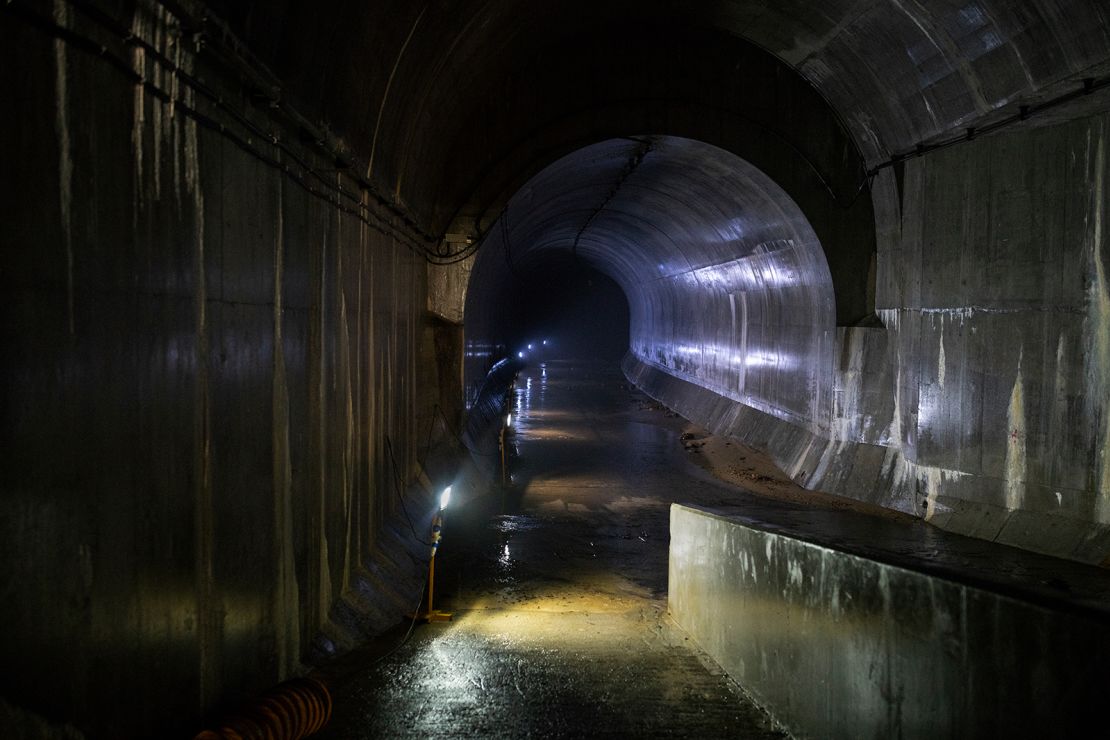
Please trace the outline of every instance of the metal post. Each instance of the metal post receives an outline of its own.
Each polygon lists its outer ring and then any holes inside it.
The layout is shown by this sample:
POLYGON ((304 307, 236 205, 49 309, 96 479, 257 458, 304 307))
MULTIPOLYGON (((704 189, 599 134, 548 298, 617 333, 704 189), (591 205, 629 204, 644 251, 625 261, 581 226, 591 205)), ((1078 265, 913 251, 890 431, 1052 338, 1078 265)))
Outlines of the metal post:
POLYGON ((435 562, 441 535, 443 518, 442 511, 433 518, 432 535, 432 548, 429 566, 427 608, 423 613, 416 614, 414 618, 427 622, 446 621, 452 621, 453 613, 434 610, 434 596, 435 562))

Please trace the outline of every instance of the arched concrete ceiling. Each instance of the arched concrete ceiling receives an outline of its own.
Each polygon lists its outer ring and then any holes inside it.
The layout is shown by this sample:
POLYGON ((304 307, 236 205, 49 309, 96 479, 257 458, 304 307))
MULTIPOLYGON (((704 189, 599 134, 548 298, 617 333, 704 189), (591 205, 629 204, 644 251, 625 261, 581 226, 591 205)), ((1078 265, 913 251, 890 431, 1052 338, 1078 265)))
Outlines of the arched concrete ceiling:
MULTIPOLYGON (((567 253, 610 276, 623 288, 629 303, 631 351, 641 360, 770 414, 816 429, 827 423, 832 368, 833 284, 819 241, 797 204, 768 177, 750 164, 709 144, 671 137, 637 137, 605 141, 566 156, 537 174, 516 194, 480 252, 471 277, 466 306, 467 342, 472 357, 470 381, 480 381, 486 368, 481 354, 503 340, 503 318, 515 310, 511 300, 522 275, 537 272, 567 253)), ((539 296, 557 302, 561 295, 539 296)))
POLYGON ((215 8, 287 85, 286 96, 330 125, 367 164, 373 178, 416 214, 430 232, 486 230, 514 191, 549 162, 591 143, 641 130, 708 141, 749 161, 778 182, 802 208, 825 248, 838 286, 857 280, 856 301, 838 300, 838 323, 853 323, 871 314, 866 278, 874 249, 875 225, 864 177, 867 168, 924 140, 990 117, 1067 79, 1085 76, 1110 56, 1110 6, 1100 0, 972 0, 957 3, 910 0, 788 0, 772 3, 743 0, 681 3, 665 0, 535 3, 518 0, 444 0, 440 2, 268 1, 216 0, 215 8))
MULTIPOLYGON (((752 42, 799 72, 848 121, 854 139, 870 161, 987 113, 1013 99, 1090 68, 1107 58, 1110 7, 1099 0, 971 0, 957 3, 914 0, 785 0, 773 3, 751 0, 682 3, 657 0, 592 3, 579 0, 541 4, 510 0, 448 0, 441 2, 355 2, 351 0, 248 2, 213 3, 297 92, 321 108, 326 100, 357 98, 346 121, 355 135, 373 129, 382 100, 387 102, 385 119, 395 120, 399 128, 428 127, 442 130, 460 126, 482 103, 498 99, 507 111, 525 101, 502 94, 524 91, 519 82, 545 70, 573 70, 576 63, 592 67, 594 79, 575 79, 587 88, 609 73, 602 63, 617 61, 619 53, 636 48, 638 34, 649 34, 656 56, 670 60, 673 73, 681 76, 689 59, 674 56, 709 31, 752 42)), ((749 76, 744 69, 718 68, 719 90, 727 92, 731 77, 749 76)), ((377 144, 385 151, 397 151, 397 139, 383 138, 377 144)), ((549 94, 541 88, 531 90, 532 97, 549 94)), ((566 110, 573 111, 576 101, 564 100, 566 110)))

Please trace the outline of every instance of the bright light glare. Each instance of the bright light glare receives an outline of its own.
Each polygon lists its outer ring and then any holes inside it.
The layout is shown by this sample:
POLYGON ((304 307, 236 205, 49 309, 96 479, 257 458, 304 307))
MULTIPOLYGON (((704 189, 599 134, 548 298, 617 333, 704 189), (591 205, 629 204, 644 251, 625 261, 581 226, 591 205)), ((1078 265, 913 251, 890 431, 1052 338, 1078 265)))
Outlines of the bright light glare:
POLYGON ((525 352, 521 351, 519 352, 518 353, 518 358, 522 359, 524 357, 524 353, 525 352))
POLYGON ((450 500, 452 488, 451 486, 447 486, 441 494, 440 499, 440 510, 445 509, 448 505, 450 500))
POLYGON ((542 343, 545 347, 548 343, 548 342, 545 338, 543 341, 542 339, 542 343))
POLYGON ((531 343, 530 342, 527 346, 528 351, 529 350, 532 350, 534 347, 535 346, 531 343))
POLYGON ((512 422, 512 415, 510 412, 506 417, 506 421, 505 423, 506 427, 507 427, 511 426, 512 422))

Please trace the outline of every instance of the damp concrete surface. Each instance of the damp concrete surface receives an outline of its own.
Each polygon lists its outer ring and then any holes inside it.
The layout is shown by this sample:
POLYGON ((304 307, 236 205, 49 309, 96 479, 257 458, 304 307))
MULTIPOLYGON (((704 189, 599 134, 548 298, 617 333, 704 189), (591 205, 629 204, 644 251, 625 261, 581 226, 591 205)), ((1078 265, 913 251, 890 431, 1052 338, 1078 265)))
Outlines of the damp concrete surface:
MULTIPOLYGON (((437 563, 435 608, 453 612, 453 621, 401 626, 378 641, 324 669, 336 698, 333 719, 321 738, 485 737, 692 736, 720 733, 749 738, 786 737, 757 705, 667 617, 666 607, 669 505, 676 501, 710 506, 726 503, 738 490, 693 463, 687 423, 632 389, 614 365, 599 362, 537 361, 521 372, 511 396, 512 430, 508 436, 512 480, 507 493, 465 498, 448 509, 437 563)), ((752 450, 739 454, 763 471, 769 463, 752 450)))

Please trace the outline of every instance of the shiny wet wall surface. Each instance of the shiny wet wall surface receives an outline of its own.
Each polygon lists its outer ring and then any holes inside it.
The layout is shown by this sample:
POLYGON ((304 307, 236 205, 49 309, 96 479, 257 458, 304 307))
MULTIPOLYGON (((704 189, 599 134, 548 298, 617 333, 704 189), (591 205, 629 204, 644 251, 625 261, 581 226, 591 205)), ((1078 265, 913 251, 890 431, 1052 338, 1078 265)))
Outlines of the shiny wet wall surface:
POLYGON ((665 617, 669 505, 674 499, 714 506, 735 494, 692 469, 683 458, 676 424, 629 390, 616 367, 606 364, 548 362, 522 371, 512 398, 513 487, 505 502, 479 498, 450 511, 438 560, 436 607, 455 611, 454 622, 418 626, 405 646, 370 665, 351 663, 333 683, 337 706, 333 722, 323 737, 571 737, 592 735, 683 736, 722 731, 744 737, 783 737, 756 706, 665 617))

